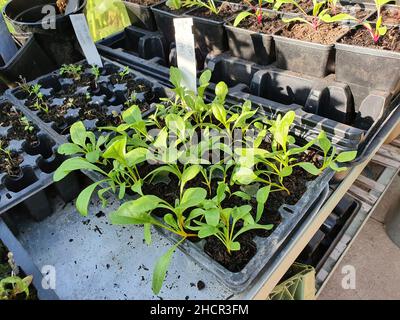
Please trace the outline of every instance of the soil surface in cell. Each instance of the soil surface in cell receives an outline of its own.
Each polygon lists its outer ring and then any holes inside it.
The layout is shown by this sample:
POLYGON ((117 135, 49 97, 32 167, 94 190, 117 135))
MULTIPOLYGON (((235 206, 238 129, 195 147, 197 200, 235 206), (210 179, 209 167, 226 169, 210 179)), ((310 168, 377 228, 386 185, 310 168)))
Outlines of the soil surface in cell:
POLYGON ((229 253, 223 243, 219 239, 215 237, 211 237, 207 238, 204 248, 205 252, 216 261, 222 265, 227 269, 232 272, 240 272, 249 262, 253 258, 257 251, 257 247, 255 243, 248 236, 244 235, 245 236, 239 236, 240 250, 238 251, 232 251, 229 253))
POLYGON ((177 15, 181 15, 190 10, 192 10, 192 8, 183 7, 179 9, 176 10, 172 9, 165 4, 159 4, 161 5, 157 6, 157 9, 177 15))
MULTIPOLYGON (((301 12, 301 11, 296 5, 287 3, 288 4, 282 4, 279 9, 279 11, 292 13, 295 12, 301 12)), ((301 1, 297 1, 297 2, 304 12, 308 13, 313 7, 313 3, 312 0, 299 0, 301 1)), ((272 4, 268 3, 265 7, 268 9, 273 9, 274 5, 272 2, 272 4)))
POLYGON ((227 2, 223 2, 225 3, 222 3, 218 15, 215 14, 206 8, 201 8, 194 11, 190 13, 190 15, 207 19, 220 22, 224 21, 230 18, 240 11, 241 11, 242 7, 235 4, 231 4, 227 2))
POLYGON ((298 22, 285 26, 279 34, 285 37, 300 40, 327 45, 334 44, 339 37, 346 33, 348 29, 347 27, 334 24, 321 24, 316 31, 309 25, 305 23, 296 23, 298 22))
POLYGON ((393 51, 400 52, 400 33, 399 26, 388 30, 386 34, 379 39, 376 44, 367 29, 363 28, 359 28, 353 31, 346 35, 341 39, 341 43, 371 48, 378 49, 388 50, 393 51))
POLYGON ((262 23, 257 22, 257 17, 253 15, 241 21, 241 23, 237 26, 240 28, 256 32, 264 33, 265 34, 272 34, 279 30, 279 29, 285 25, 281 20, 276 17, 269 17, 265 15, 263 15, 262 19, 262 23))
POLYGON ((32 124, 21 112, 16 110, 12 105, 7 103, 2 105, 0 109, 0 126, 7 127, 11 127, 7 132, 7 140, 12 140, 27 141, 28 144, 33 145, 38 143, 37 131, 38 133, 37 127, 32 124))

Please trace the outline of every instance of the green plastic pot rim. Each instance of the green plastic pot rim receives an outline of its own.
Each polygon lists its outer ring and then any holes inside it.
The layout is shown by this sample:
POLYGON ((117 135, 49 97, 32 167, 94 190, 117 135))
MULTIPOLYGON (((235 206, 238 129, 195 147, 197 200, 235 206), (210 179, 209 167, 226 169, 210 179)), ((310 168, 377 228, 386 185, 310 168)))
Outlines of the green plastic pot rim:
MULTIPOLYGON (((41 22, 23 22, 17 21, 9 17, 6 13, 6 9, 8 6, 12 1, 13 0, 10 0, 3 8, 1 12, 6 19, 10 21, 13 25, 24 26, 37 26, 41 25, 41 22)), ((60 14, 56 15, 55 23, 56 23, 62 19, 82 10, 86 7, 87 1, 88 0, 81 0, 82 4, 73 12, 67 15, 62 15, 60 14)))

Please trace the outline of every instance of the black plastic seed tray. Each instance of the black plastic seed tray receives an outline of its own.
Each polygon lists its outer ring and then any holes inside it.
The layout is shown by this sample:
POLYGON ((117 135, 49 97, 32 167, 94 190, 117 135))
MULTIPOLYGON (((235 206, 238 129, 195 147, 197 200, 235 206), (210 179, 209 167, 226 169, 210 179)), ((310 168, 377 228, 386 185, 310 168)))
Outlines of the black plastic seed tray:
MULTIPOLYGON (((55 140, 32 119, 29 115, 19 108, 17 108, 8 100, 4 98, 0 98, 0 113, 4 113, 4 117, 0 125, 0 139, 3 144, 3 150, 1 155, 2 163, 6 165, 8 157, 11 157, 13 165, 7 168, 2 166, 0 174, 0 213, 3 214, 22 201, 26 211, 36 220, 40 220, 46 216, 51 210, 46 194, 42 190, 53 183, 52 177, 53 173, 63 161, 63 157, 56 152, 58 145, 55 140), (31 135, 36 136, 36 141, 30 141, 20 138, 24 131, 21 132, 21 127, 15 125, 13 121, 18 121, 25 116, 30 121, 30 125, 35 128, 35 133, 31 135), (7 115, 10 111, 16 116, 11 118, 7 115), (10 151, 10 155, 5 154, 6 150, 10 151)), ((72 176, 55 184, 55 187, 60 190, 63 198, 67 201, 73 199, 76 195, 76 188, 65 188, 66 185, 73 187, 75 182, 74 177, 72 176)))
POLYGON ((273 66, 262 66, 224 54, 208 60, 208 67, 213 73, 212 82, 225 81, 232 88, 229 97, 234 101, 249 99, 257 105, 263 107, 267 113, 273 114, 292 110, 296 111, 296 120, 295 131, 296 135, 307 139, 313 139, 322 128, 326 132, 338 150, 357 150, 361 152, 365 145, 370 142, 379 128, 385 120, 398 106, 393 96, 389 93, 346 84, 335 81, 333 75, 319 79, 280 69, 273 66))
POLYGON ((144 114, 151 112, 151 106, 153 102, 158 102, 160 97, 171 95, 165 89, 154 80, 136 72, 130 71, 123 76, 121 74, 125 67, 115 62, 104 59, 104 65, 101 76, 94 82, 90 67, 85 62, 81 62, 84 71, 78 83, 73 79, 63 76, 57 71, 41 77, 30 83, 28 85, 40 84, 42 93, 49 108, 49 112, 35 109, 33 101, 21 87, 8 91, 7 94, 11 100, 54 138, 60 144, 68 140, 70 126, 77 121, 82 120, 87 130, 96 130, 94 128, 120 124, 120 112, 134 104, 138 104, 144 114))
POLYGON ((129 26, 123 30, 123 31, 110 36, 97 42, 96 45, 101 54, 107 57, 118 57, 124 59, 129 59, 130 56, 138 57, 147 60, 153 60, 163 65, 167 65, 169 60, 169 52, 164 37, 159 33, 146 30, 133 26, 129 26))
MULTIPOLYGON (((186 241, 179 248, 195 261, 199 263, 205 268, 217 276, 220 281, 235 293, 239 293, 245 291, 258 276, 269 261, 273 260, 275 256, 283 249, 285 242, 290 236, 302 219, 313 212, 317 212, 322 206, 328 196, 329 190, 329 182, 333 176, 332 170, 327 170, 318 177, 307 185, 307 190, 295 205, 282 205, 279 210, 282 220, 276 229, 267 237, 256 236, 253 240, 257 247, 257 252, 254 256, 240 272, 233 272, 230 271, 206 254, 204 250, 205 241, 201 241, 197 243, 186 241)), ((174 243, 180 242, 179 237, 162 229, 156 229, 164 235, 174 243)))

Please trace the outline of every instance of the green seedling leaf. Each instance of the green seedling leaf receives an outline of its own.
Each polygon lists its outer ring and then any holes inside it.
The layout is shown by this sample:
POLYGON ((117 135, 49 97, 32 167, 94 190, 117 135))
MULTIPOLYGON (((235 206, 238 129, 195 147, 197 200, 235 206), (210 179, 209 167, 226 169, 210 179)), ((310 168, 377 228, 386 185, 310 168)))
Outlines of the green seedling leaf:
POLYGON ((252 13, 248 11, 244 11, 244 12, 239 13, 235 19, 233 25, 234 26, 236 27, 237 26, 245 19, 250 16, 253 15, 252 13))
POLYGON ((160 258, 156 264, 153 274, 152 288, 153 292, 153 293, 157 295, 160 291, 162 287, 162 285, 166 276, 166 273, 170 264, 173 255, 175 251, 179 245, 184 239, 183 239, 171 248, 162 256, 160 258))
POLYGON ((79 121, 72 125, 70 129, 71 139, 74 144, 84 147, 86 144, 87 132, 83 122, 79 121))
POLYGON ((210 209, 205 212, 205 218, 208 225, 210 226, 217 227, 220 221, 220 212, 218 208, 213 208, 215 209, 210 209))
POLYGON ((197 206, 203 201, 205 200, 207 195, 207 191, 205 189, 201 188, 188 188, 184 193, 179 207, 182 208, 187 208, 197 206))
POLYGON ((76 206, 78 211, 81 215, 86 217, 88 214, 88 206, 91 198, 95 190, 100 184, 104 182, 104 180, 102 180, 94 183, 85 188, 79 195, 76 201, 76 206))
POLYGON ((71 143, 64 143, 66 144, 62 144, 58 149, 58 153, 64 155, 72 155, 82 153, 84 153, 84 150, 79 146, 75 144, 71 143))
POLYGON ((124 137, 121 139, 119 139, 113 142, 106 150, 103 154, 103 158, 108 159, 112 159, 116 160, 121 163, 124 164, 126 163, 126 158, 125 160, 126 154, 126 147, 127 139, 128 138, 124 137))
POLYGON ((152 243, 151 228, 151 224, 144 224, 144 239, 147 245, 150 245, 152 243))
POLYGON ((347 152, 343 152, 338 155, 335 160, 336 161, 340 163, 349 162, 355 159, 357 155, 357 151, 345 151, 347 152))
POLYGON ((91 163, 96 163, 99 159, 101 154, 99 150, 93 150, 95 151, 88 152, 85 156, 86 159, 91 163))
POLYGON ((258 190, 256 197, 257 203, 257 209, 256 218, 256 222, 259 222, 261 218, 264 211, 264 208, 270 193, 271 188, 269 185, 258 190))
POLYGON ((317 168, 314 164, 307 162, 304 162, 296 164, 297 165, 304 169, 306 171, 313 175, 319 175, 321 173, 320 169, 317 168))
POLYGON ((78 170, 86 170, 95 171, 100 173, 104 175, 106 175, 106 173, 95 165, 82 158, 78 157, 79 158, 73 158, 65 160, 61 165, 55 172, 53 177, 53 181, 57 182, 61 180, 67 176, 70 172, 78 170))

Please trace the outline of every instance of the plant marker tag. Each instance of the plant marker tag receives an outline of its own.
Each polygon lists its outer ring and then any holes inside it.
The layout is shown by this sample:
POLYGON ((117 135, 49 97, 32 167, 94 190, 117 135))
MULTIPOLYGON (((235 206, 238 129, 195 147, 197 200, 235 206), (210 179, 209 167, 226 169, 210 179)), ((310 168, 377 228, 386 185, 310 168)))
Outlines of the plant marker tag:
POLYGON ((193 22, 193 18, 175 18, 174 21, 175 33, 175 37, 177 56, 177 64, 182 74, 183 80, 183 85, 188 89, 197 94, 197 76, 195 51, 194 38, 192 30, 193 22))
POLYGON ((7 64, 13 57, 17 52, 18 50, 16 44, 15 44, 6 24, 4 20, 4 18, 1 12, 0 13, 0 55, 4 63, 7 64))
POLYGON ((90 65, 96 65, 99 67, 103 67, 102 61, 97 49, 90 35, 89 28, 84 14, 75 14, 69 16, 71 20, 74 30, 80 45, 87 60, 90 65))
POLYGON ((64 15, 66 15, 70 14, 78 9, 79 5, 79 0, 69 0, 67 5, 65 11, 64 15))

